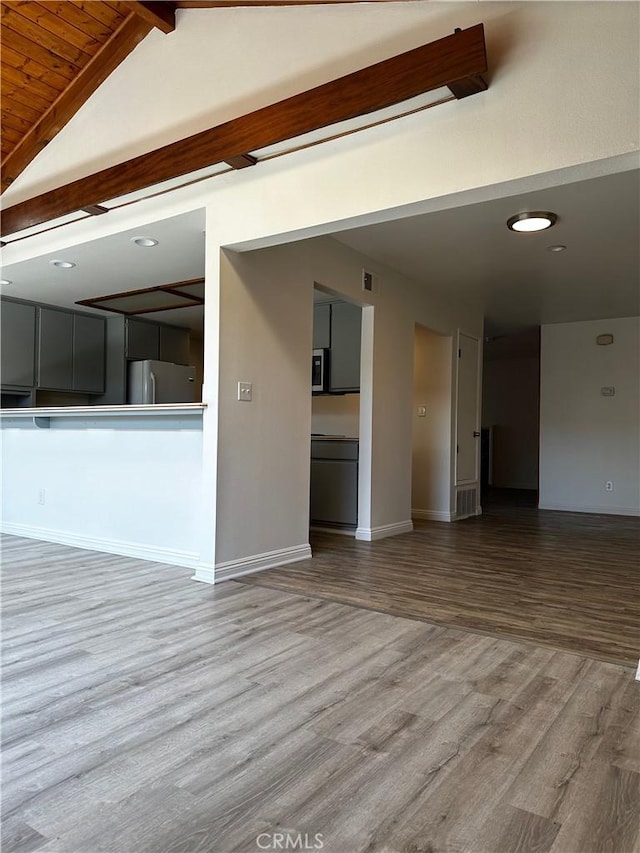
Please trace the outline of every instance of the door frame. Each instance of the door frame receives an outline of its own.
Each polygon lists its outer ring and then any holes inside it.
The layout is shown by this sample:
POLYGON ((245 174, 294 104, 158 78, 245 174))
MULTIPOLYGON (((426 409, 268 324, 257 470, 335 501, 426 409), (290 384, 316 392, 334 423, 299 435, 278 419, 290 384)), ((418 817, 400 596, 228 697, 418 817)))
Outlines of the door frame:
POLYGON ((458 328, 455 337, 456 346, 454 354, 455 362, 455 407, 453 452, 454 456, 454 487, 479 484, 480 474, 479 468, 480 460, 480 441, 476 441, 476 448, 474 470, 474 479, 458 480, 458 432, 459 420, 458 401, 460 354, 461 335, 475 341, 477 345, 476 405, 474 430, 480 432, 481 399, 482 391, 482 350, 481 339, 458 328))

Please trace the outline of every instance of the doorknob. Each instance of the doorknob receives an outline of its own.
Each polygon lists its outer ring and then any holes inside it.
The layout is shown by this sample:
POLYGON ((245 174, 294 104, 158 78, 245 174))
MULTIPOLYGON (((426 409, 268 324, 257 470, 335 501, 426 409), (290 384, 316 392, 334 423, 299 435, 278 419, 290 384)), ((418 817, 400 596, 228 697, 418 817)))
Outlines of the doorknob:
POLYGON ((473 432, 473 436, 476 437, 480 437, 481 434, 479 430, 478 432, 477 430, 473 432))

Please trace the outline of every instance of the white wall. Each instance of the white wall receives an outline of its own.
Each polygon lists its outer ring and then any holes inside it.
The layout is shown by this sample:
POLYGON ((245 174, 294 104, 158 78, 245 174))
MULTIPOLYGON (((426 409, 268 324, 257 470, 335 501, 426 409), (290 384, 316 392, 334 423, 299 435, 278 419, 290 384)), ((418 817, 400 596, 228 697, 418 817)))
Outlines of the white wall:
POLYGON ((436 334, 418 324, 415 329, 414 352, 412 491, 412 513, 415 518, 451 521, 451 416, 452 394, 452 338, 436 334), (426 406, 426 417, 418 417, 418 406, 426 406))
POLYGON ((633 515, 640 515, 640 393, 639 370, 640 317, 542 326, 541 374, 540 503, 541 508, 633 515), (597 346, 595 340, 598 334, 612 333, 616 337, 612 346, 597 346), (615 386, 615 397, 601 396, 601 387, 615 386), (612 493, 605 490, 606 480, 615 484, 612 493))
POLYGON ((152 424, 149 417, 51 419, 50 429, 40 429, 25 419, 4 419, 2 431, 2 530, 6 532, 75 546, 175 564, 197 567, 200 556, 200 523, 202 460, 202 430, 199 417, 160 417, 161 424, 152 424), (45 505, 38 503, 40 489, 45 491, 45 505))
POLYGON ((328 435, 340 435, 357 438, 359 434, 360 406, 360 394, 345 394, 343 395, 313 395, 312 400, 312 433, 328 435))
MULTIPOLYGON (((308 541, 311 411, 310 368, 312 328, 312 282, 303 268, 282 270, 274 253, 264 252, 243 255, 230 252, 221 257, 219 409, 219 433, 216 567, 231 570, 230 564, 246 558, 296 549, 296 556, 309 556, 308 541), (237 381, 252 382, 252 402, 237 401, 237 381)), ((233 566, 237 572, 246 568, 243 564, 233 566)), ((288 556, 281 554, 276 563, 288 556)))
POLYGON ((459 324, 481 334, 482 314, 472 306, 441 306, 422 288, 332 239, 322 238, 243 254, 225 253, 221 263, 219 432, 216 573, 256 568, 257 556, 284 552, 284 557, 302 557, 308 538, 309 471, 312 396, 309 377, 309 360, 312 344, 313 287, 315 282, 356 302, 365 296, 372 303, 363 310, 363 349, 360 412, 360 489, 358 537, 368 539, 411 528, 411 453, 413 390, 413 336, 416 319, 451 336, 459 324), (379 292, 362 294, 361 271, 364 264, 379 276, 379 292), (254 403, 240 403, 235 399, 237 380, 253 381, 254 403))
POLYGON ((538 443, 539 361, 537 357, 485 359, 483 369, 483 427, 494 427, 492 485, 496 487, 534 490, 538 488, 538 443))

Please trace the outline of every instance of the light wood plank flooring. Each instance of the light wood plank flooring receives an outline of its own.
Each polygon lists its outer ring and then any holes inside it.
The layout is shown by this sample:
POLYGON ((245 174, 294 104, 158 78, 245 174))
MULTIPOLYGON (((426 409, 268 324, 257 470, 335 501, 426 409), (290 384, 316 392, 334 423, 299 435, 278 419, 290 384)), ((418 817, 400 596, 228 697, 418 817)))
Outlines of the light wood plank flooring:
POLYGON ((317 533, 312 535, 313 559, 248 576, 242 582, 318 597, 398 615, 540 644, 634 667, 640 655, 640 519, 540 511, 526 506, 490 506, 483 516, 452 524, 417 521, 415 532, 371 543, 359 542, 345 536, 317 533))
POLYGON ((190 582, 188 570, 9 537, 4 540, 3 853, 255 853, 276 839, 321 835, 325 853, 633 853, 637 844, 640 759, 637 732, 640 688, 626 668, 536 646, 483 636, 281 591, 229 582, 213 587, 190 582))

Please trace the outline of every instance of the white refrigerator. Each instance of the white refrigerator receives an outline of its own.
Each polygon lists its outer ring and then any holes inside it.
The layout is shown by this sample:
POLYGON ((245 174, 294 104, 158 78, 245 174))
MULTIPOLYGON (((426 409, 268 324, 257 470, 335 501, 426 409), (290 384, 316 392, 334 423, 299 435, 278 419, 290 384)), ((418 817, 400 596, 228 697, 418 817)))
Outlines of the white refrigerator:
POLYGON ((196 402, 196 372, 194 366, 177 365, 172 363, 152 360, 130 361, 128 365, 127 388, 127 404, 148 404, 196 402))

